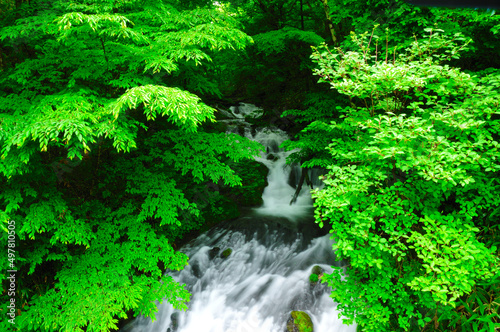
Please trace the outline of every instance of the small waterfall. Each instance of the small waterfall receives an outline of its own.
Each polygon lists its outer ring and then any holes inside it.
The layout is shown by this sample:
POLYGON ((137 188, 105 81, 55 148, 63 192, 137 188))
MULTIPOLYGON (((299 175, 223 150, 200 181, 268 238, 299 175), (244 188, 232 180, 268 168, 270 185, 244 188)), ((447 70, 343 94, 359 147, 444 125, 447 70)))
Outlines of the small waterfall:
POLYGON ((241 103, 237 106, 234 106, 230 107, 230 111, 232 115, 236 118, 245 120, 244 119, 247 117, 256 118, 260 116, 262 114, 259 112, 261 109, 252 104, 245 103, 241 103))
MULTIPOLYGON (((337 265, 329 236, 322 233, 313 222, 312 200, 307 187, 303 188, 294 205, 290 205, 301 170, 286 164, 286 157, 292 152, 286 152, 278 147, 287 138, 286 133, 278 129, 264 129, 252 130, 244 120, 256 107, 245 103, 242 110, 238 109, 236 114, 245 114, 241 117, 235 115, 236 122, 228 122, 232 132, 243 131, 247 137, 263 144, 267 150, 256 160, 269 167, 268 184, 263 194, 264 206, 254 209, 239 219, 225 223, 200 236, 180 250, 190 256, 189 263, 183 271, 170 273, 174 279, 187 285, 192 297, 186 312, 178 312, 168 303, 161 303, 154 323, 150 318, 140 317, 121 330, 124 332, 284 332, 291 310, 301 310, 309 313, 314 325, 314 332, 354 332, 357 327, 343 325, 326 286, 321 284, 311 285, 309 279, 312 267, 318 265, 327 273, 332 271, 330 265, 337 265), (224 259, 220 253, 228 247, 233 251, 224 259)), ((237 110, 231 109, 232 114, 237 110)))
POLYGON ((280 217, 284 217, 290 220, 296 220, 307 216, 311 216, 313 209, 311 195, 305 183, 295 203, 291 205, 290 203, 294 195, 296 190, 290 183, 290 178, 292 174, 296 177, 300 177, 300 167, 297 165, 286 165, 286 158, 294 151, 285 151, 279 147, 288 137, 286 133, 278 129, 270 129, 266 128, 259 131, 254 136, 250 138, 263 144, 266 148, 266 152, 261 156, 256 158, 256 160, 266 165, 269 169, 268 181, 269 185, 265 189, 262 197, 264 202, 263 206, 255 210, 260 214, 280 217))
MULTIPOLYGON (((285 151, 279 147, 285 140, 289 139, 288 135, 283 131, 277 128, 261 128, 252 130, 250 124, 245 121, 245 118, 257 118, 260 114, 260 109, 254 105, 242 103, 238 106, 234 106, 230 108, 231 119, 227 120, 229 132, 237 133, 241 134, 250 139, 261 143, 266 149, 264 153, 255 159, 267 166, 269 170, 268 181, 268 185, 265 189, 262 197, 264 204, 255 211, 260 214, 280 217, 284 217, 292 221, 312 215, 313 208, 311 196, 308 188, 306 184, 303 185, 299 195, 293 204, 290 203, 296 191, 296 187, 301 176, 301 170, 299 165, 292 165, 286 164, 286 158, 295 151, 285 151)), ((310 177, 315 185, 319 185, 319 174, 309 171, 310 177)))

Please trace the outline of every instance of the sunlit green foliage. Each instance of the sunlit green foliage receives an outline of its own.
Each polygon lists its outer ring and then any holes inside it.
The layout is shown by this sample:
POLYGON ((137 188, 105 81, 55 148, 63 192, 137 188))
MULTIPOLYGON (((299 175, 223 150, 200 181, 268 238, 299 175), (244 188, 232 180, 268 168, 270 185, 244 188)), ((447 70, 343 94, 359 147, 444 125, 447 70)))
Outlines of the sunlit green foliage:
POLYGON ((331 157, 329 172, 324 178, 326 188, 314 191, 316 220, 321 226, 330 222, 338 258, 346 261, 347 265, 323 277, 333 288, 332 297, 340 303, 339 307, 348 322, 356 321, 364 331, 396 331, 421 330, 431 324, 435 330, 448 331, 468 325, 485 330, 494 330, 500 326, 496 311, 499 292, 490 286, 497 283, 500 270, 497 247, 500 241, 495 223, 500 205, 500 183, 499 104, 500 96, 498 87, 500 71, 493 70, 473 75, 465 73, 446 64, 449 59, 457 58, 468 43, 458 32, 451 38, 444 36, 441 30, 426 29, 427 37, 413 41, 409 47, 389 55, 377 52, 371 43, 377 38, 375 34, 352 35, 352 41, 358 48, 345 51, 340 48, 331 50, 324 46, 315 50, 313 57, 319 66, 315 73, 339 92, 349 97, 350 105, 339 108, 341 116, 327 125, 338 134, 327 147, 331 157), (485 294, 490 295, 488 307, 480 306, 487 313, 480 316, 462 310, 471 303, 468 294, 485 294))
MULTIPOLYGON (((387 0, 367 1, 347 0, 330 2, 330 7, 334 26, 339 36, 339 42, 355 47, 348 35, 353 31, 360 34, 371 30, 373 26, 379 25, 382 32, 387 28, 387 37, 390 47, 397 46, 401 48, 408 46, 413 41, 409 37, 427 27, 433 27, 443 29, 443 34, 450 36, 459 32, 465 36, 473 39, 473 43, 469 50, 462 53, 461 58, 452 62, 472 70, 484 69, 491 66, 498 67, 499 63, 496 50, 500 47, 500 35, 497 30, 500 22, 500 17, 497 10, 478 10, 467 8, 416 7, 403 0, 387 0)), ((386 36, 380 32, 379 49, 386 46, 386 36)))
MULTIPOLYGON (((203 122, 215 120, 214 109, 203 102, 198 95, 216 95, 220 92, 205 71, 212 67, 214 54, 222 50, 241 49, 252 40, 238 29, 238 22, 212 8, 195 5, 182 8, 172 1, 125 1, 30 1, 5 13, 0 31, 1 50, 10 56, 2 57, 0 77, 0 172, 0 218, 3 226, 7 220, 15 220, 17 237, 17 310, 16 326, 2 319, 0 330, 15 329, 22 331, 105 331, 116 328, 120 319, 126 318, 130 311, 154 317, 156 302, 165 299, 180 309, 185 309, 190 294, 164 271, 183 269, 188 257, 173 250, 172 243, 186 232, 200 228, 205 210, 218 208, 218 197, 203 194, 203 188, 219 182, 228 186, 241 185, 241 179, 225 162, 246 160, 259 152, 259 146, 239 136, 204 132, 203 122)), ((2 261, 2 281, 6 276, 6 262, 2 261)), ((2 232, 2 244, 6 243, 6 233, 2 232)), ((1 303, 8 299, 4 292, 1 303)), ((5 318, 5 306, 0 311, 5 318)))
MULTIPOLYGON (((259 204, 250 191, 260 191, 266 182, 251 177, 264 176, 261 168, 245 163, 259 148, 243 138, 214 132, 206 123, 216 119, 206 100, 255 101, 265 108, 263 119, 277 120, 281 114, 297 135, 283 146, 294 151, 289 158, 305 167, 329 167, 325 189, 315 193, 318 223, 332 223, 338 254, 349 266, 326 277, 344 315, 365 330, 496 330, 499 326, 498 234, 499 200, 499 104, 500 77, 499 68, 500 16, 491 10, 416 8, 401 0, 358 1, 284 0, 262 1, 210 1, 203 0, 31 1, 0 2, 0 225, 15 219, 17 235, 17 326, 1 321, 0 329, 17 328, 21 331, 108 331, 131 312, 154 316, 157 300, 164 298, 182 310, 190 294, 163 272, 183 268, 188 258, 174 250, 174 241, 217 220, 238 215, 235 203, 259 204), (337 91, 330 93, 312 82, 310 48, 325 41, 343 48, 316 48, 313 59, 320 65, 317 73, 337 91), (423 39, 411 36, 437 24, 440 29, 423 39), (359 35, 375 25, 381 26, 375 35, 359 35), (243 183, 248 188, 232 191, 228 188, 243 183), (336 38, 332 40, 329 18, 336 38)), ((6 265, 2 265, 1 281, 5 282, 6 265)), ((1 244, 7 240, 2 230, 1 244)))

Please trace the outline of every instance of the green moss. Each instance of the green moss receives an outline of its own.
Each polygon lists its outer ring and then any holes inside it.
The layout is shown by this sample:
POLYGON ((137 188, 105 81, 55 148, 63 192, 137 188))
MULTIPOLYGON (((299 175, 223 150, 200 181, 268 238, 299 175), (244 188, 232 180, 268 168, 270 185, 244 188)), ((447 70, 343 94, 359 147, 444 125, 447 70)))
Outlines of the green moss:
POLYGON ((232 251, 232 249, 230 248, 225 249, 223 252, 222 252, 220 257, 222 258, 226 258, 231 255, 232 251))
POLYGON ((312 273, 309 278, 310 282, 314 284, 318 282, 319 279, 317 274, 312 273))
POLYGON ((302 311, 292 311, 291 316, 292 319, 288 322, 287 326, 287 330, 290 332, 298 331, 299 332, 313 332, 313 324, 311 319, 308 314, 302 311))
POLYGON ((311 272, 314 274, 319 275, 323 273, 323 269, 320 266, 316 265, 312 268, 311 272))

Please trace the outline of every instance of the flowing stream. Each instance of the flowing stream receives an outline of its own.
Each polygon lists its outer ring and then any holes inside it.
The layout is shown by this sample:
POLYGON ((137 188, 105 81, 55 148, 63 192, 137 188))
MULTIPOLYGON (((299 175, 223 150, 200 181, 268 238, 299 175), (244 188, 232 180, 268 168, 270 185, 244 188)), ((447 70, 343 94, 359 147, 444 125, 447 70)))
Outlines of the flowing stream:
POLYGON ((314 223, 312 202, 308 188, 304 186, 294 205, 289 204, 295 191, 293 178, 298 179, 297 175, 290 180, 290 174, 299 170, 284 164, 288 153, 278 147, 288 137, 280 130, 261 129, 253 132, 244 119, 257 109, 253 105, 243 104, 230 110, 233 116, 231 131, 237 131, 242 125, 246 136, 263 144, 266 148, 266 153, 256 159, 269 167, 268 185, 263 192, 263 207, 250 209, 236 220, 225 222, 187 244, 180 250, 190 256, 189 265, 179 272, 171 273, 175 280, 186 284, 192 295, 186 312, 175 311, 170 304, 165 302, 160 305, 154 323, 150 318, 140 317, 121 330, 126 332, 284 332, 292 310, 302 310, 309 314, 314 326, 314 332, 355 332, 355 326, 343 325, 338 316, 336 305, 329 296, 329 289, 323 284, 310 285, 309 278, 313 266, 318 265, 326 272, 331 272, 330 266, 336 264, 331 241, 325 231, 321 231, 314 223), (233 252, 224 259, 221 253, 229 247, 233 252))

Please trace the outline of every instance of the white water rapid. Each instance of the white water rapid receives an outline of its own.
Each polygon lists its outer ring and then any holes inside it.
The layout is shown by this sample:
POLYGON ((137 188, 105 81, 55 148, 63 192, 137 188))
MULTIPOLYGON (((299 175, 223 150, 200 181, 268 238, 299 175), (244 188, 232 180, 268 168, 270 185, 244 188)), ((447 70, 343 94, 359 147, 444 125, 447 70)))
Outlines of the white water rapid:
MULTIPOLYGON (((266 153, 254 159, 269 167, 268 184, 263 193, 263 206, 255 210, 260 214, 272 216, 283 217, 293 221, 303 217, 312 215, 312 200, 308 188, 304 185, 295 203, 290 206, 290 202, 296 190, 289 183, 290 174, 297 166, 293 167, 286 164, 286 158, 292 151, 287 152, 279 148, 282 142, 288 139, 287 134, 277 128, 272 130, 267 128, 256 132, 254 136, 250 138, 263 144, 266 148, 266 153)), ((296 176, 297 182, 300 175, 296 176)))
MULTIPOLYGON (((266 148, 266 153, 256 159, 269 167, 268 184, 263 194, 264 206, 250 210, 237 220, 225 222, 194 240, 180 250, 190 257, 188 266, 180 272, 170 273, 178 282, 185 283, 192 295, 188 311, 180 312, 167 303, 160 304, 155 323, 149 318, 139 317, 123 328, 121 332, 284 332, 292 310, 300 310, 310 314, 314 327, 314 332, 355 332, 355 326, 343 325, 326 286, 321 284, 311 285, 309 279, 313 266, 318 265, 326 272, 331 272, 330 266, 336 264, 331 241, 325 231, 321 232, 312 219, 312 201, 308 189, 305 185, 295 204, 289 205, 295 190, 289 183, 289 175, 294 169, 284 164, 288 154, 278 147, 287 137, 281 130, 255 130, 253 136, 249 124, 244 131, 246 136, 262 143, 266 148), (233 250, 226 259, 220 255, 228 247, 233 250)), ((236 114, 252 114, 245 109, 236 114)), ((243 122, 244 118, 234 117, 243 122)), ((246 103, 245 108, 253 107, 246 103)))

